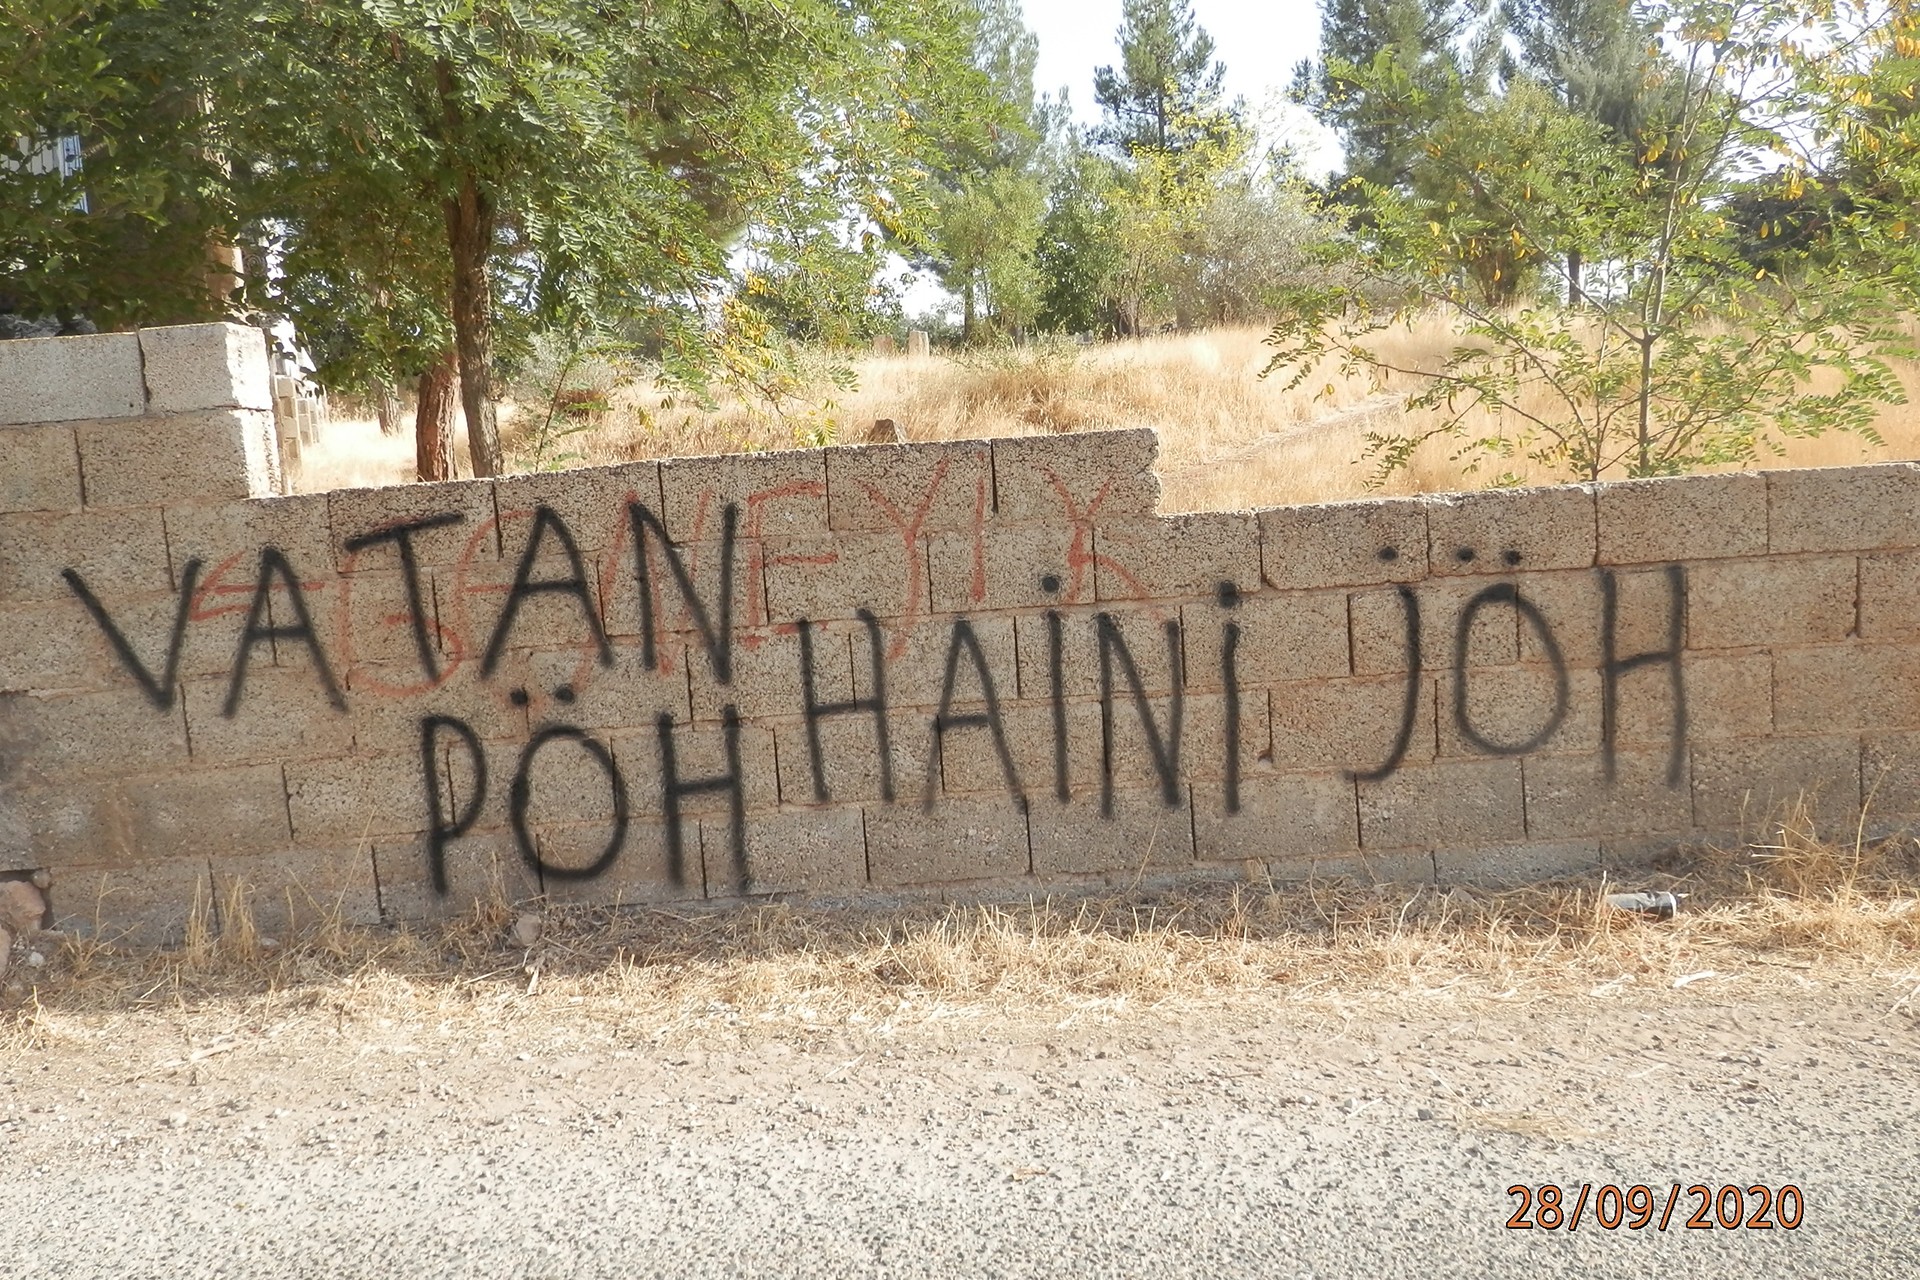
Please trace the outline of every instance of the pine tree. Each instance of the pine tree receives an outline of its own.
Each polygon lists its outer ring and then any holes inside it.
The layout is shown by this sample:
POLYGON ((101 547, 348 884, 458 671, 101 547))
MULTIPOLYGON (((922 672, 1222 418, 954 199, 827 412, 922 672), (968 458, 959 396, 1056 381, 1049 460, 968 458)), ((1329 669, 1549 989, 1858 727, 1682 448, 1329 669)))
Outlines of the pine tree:
POLYGON ((1385 187, 1408 187, 1424 149, 1423 135, 1483 74, 1497 47, 1497 34, 1486 22, 1491 0, 1321 0, 1322 32, 1318 59, 1302 62, 1296 70, 1294 91, 1320 121, 1342 136, 1349 175, 1385 187), (1390 79, 1393 92, 1381 93, 1378 86, 1390 79))
MULTIPOLYGON (((1505 69, 1508 81, 1524 74, 1546 87, 1565 107, 1602 125, 1619 143, 1633 146, 1635 154, 1663 154, 1665 149, 1649 147, 1650 135, 1670 126, 1677 112, 1678 77, 1668 75, 1672 62, 1660 49, 1656 31, 1631 0, 1505 0, 1502 17, 1517 44, 1519 57, 1505 69)), ((1567 301, 1571 305, 1581 301, 1582 260, 1578 248, 1566 251, 1567 301)))
POLYGON ((1220 137, 1238 113, 1223 101, 1224 64, 1214 59, 1215 42, 1196 21, 1189 0, 1124 0, 1123 21, 1116 34, 1123 54, 1120 65, 1099 67, 1095 74, 1095 100, 1108 117, 1097 138, 1125 152, 1187 150, 1206 139, 1220 137))

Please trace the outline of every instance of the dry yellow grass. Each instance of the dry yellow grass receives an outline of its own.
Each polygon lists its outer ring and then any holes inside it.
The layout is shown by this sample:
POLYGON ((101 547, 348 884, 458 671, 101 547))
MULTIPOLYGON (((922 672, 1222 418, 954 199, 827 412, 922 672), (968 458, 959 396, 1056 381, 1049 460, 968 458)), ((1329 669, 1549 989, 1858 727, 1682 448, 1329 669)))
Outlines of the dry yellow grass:
POLYGON ((0 1021, 0 1042, 31 1043, 69 1023, 129 1009, 259 1005, 329 1009, 346 1018, 419 1018, 492 1025, 510 1000, 518 1020, 548 1016, 617 1024, 623 1035, 660 1041, 720 1022, 744 1029, 886 1022, 897 1025, 994 1014, 1103 1017, 1192 1008, 1256 994, 1319 1010, 1437 996, 1458 1001, 1666 991, 1706 972, 1767 984, 1817 969, 1836 977, 1892 969, 1920 984, 1920 846, 1911 839, 1822 841, 1800 808, 1754 843, 1635 879, 1686 894, 1681 914, 1661 923, 1606 908, 1600 878, 1503 892, 1324 882, 1280 887, 1266 881, 1018 902, 830 911, 786 903, 720 911, 550 909, 532 946, 514 933, 532 907, 487 901, 451 923, 394 930, 349 928, 328 919, 270 945, 232 902, 217 933, 200 913, 182 946, 164 951, 71 940, 0 1021))
MULTIPOLYGON (((589 433, 562 442, 575 464, 792 446, 798 429, 831 425, 838 440, 857 443, 876 419, 892 418, 911 439, 948 439, 1145 426, 1159 431, 1166 510, 1231 509, 1365 496, 1371 468, 1362 458, 1367 430, 1403 428, 1396 387, 1382 389, 1359 377, 1316 376, 1311 386, 1286 391, 1281 378, 1260 379, 1270 353, 1258 328, 1234 328, 1077 348, 1066 345, 918 360, 878 356, 854 361, 857 389, 840 393, 823 381, 784 420, 726 396, 711 412, 643 386, 622 389, 613 411, 589 433)), ((334 423, 294 474, 301 491, 405 481, 413 464, 410 438, 382 438, 369 422, 334 423)), ((1878 423, 1885 449, 1848 434, 1788 442, 1783 456, 1762 460, 1769 466, 1827 466, 1920 457, 1920 403, 1888 408, 1878 423)), ((1464 473, 1442 445, 1426 447, 1381 493, 1435 492, 1480 487, 1485 479, 1464 473)), ((1447 327, 1436 318, 1390 337, 1387 353, 1403 365, 1435 365, 1453 341, 1447 327)), ((537 414, 510 408, 504 416, 509 452, 526 465, 537 414)), ((1898 369, 1911 395, 1920 402, 1920 363, 1898 369)), ((1534 483, 1565 479, 1517 468, 1534 483)))

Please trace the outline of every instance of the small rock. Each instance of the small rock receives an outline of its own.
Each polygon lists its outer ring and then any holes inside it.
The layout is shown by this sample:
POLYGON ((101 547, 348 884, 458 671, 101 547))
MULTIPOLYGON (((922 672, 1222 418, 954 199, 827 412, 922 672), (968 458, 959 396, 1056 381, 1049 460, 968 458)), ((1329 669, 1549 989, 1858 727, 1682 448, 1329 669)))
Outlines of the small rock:
POLYGON ((543 932, 543 921, 540 915, 531 912, 518 914, 512 927, 512 934, 517 944, 525 948, 531 948, 539 942, 543 932))
POLYGON ((28 952, 25 961, 28 967, 34 969, 41 969, 45 963, 45 956, 37 950, 28 952))
POLYGON ((1434 1112, 1428 1108, 1423 1107, 1416 1110, 1416 1119, 1423 1121, 1431 1121, 1434 1117, 1434 1112))
POLYGON ((880 418, 875 420, 867 435, 867 442, 872 444, 907 443, 907 437, 896 421, 890 418, 880 418))
POLYGON ((22 879, 0 880, 0 926, 16 936, 39 928, 46 911, 46 902, 39 889, 28 880, 22 879))
POLYGON ((167 1116, 164 1122, 167 1127, 177 1129, 185 1128, 191 1119, 186 1111, 177 1111, 167 1116))
POLYGON ((33 871, 30 878, 34 886, 44 891, 50 887, 51 881, 50 873, 46 869, 42 868, 33 871))

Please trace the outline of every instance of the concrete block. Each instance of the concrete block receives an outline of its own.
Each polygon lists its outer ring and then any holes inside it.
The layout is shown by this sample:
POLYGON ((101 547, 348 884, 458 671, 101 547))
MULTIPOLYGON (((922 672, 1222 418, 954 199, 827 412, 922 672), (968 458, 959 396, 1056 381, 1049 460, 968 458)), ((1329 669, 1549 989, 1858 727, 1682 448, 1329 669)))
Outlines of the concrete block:
POLYGON ((615 659, 611 667, 599 664, 597 649, 590 645, 565 650, 535 651, 527 655, 527 682, 512 688, 525 690, 531 722, 562 722, 594 729, 651 728, 661 713, 671 714, 684 723, 691 714, 686 670, 664 672, 644 665, 639 645, 617 644, 611 647, 615 659))
POLYGON ((1686 561, 1711 558, 1762 555, 1767 551, 1768 484, 1764 476, 1753 473, 1669 477, 1604 483, 1594 486, 1598 517, 1599 563, 1610 565, 1686 561))
MULTIPOLYGON (((1396 589, 1371 589, 1354 592, 1350 598, 1350 640, 1354 673, 1360 675, 1388 674, 1407 670, 1408 623, 1406 611, 1396 589)), ((1487 583, 1429 580, 1417 589, 1423 667, 1429 670, 1445 669, 1454 663, 1457 639, 1469 602, 1487 583)), ((1469 629, 1467 655, 1470 665, 1491 666, 1518 660, 1519 613, 1510 602, 1492 602, 1477 609, 1469 629)))
POLYGON ((270 412, 247 409, 212 409, 130 420, 87 421, 74 425, 88 508, 113 508, 196 502, 223 502, 273 496, 283 488, 270 412))
MULTIPOLYGON (((1217 796, 1228 769, 1225 698, 1217 694, 1197 694, 1183 698, 1176 779, 1192 783, 1202 799, 1217 796)), ((1151 740, 1142 717, 1130 698, 1115 702, 1110 750, 1105 757, 1117 786, 1155 790, 1164 785, 1151 740)), ((1267 698, 1264 690, 1249 690, 1243 694, 1239 727, 1239 768, 1242 779, 1271 766, 1267 698)), ((1089 764, 1082 768, 1076 755, 1074 780, 1090 793, 1097 794, 1103 757, 1101 717, 1098 703, 1075 703, 1069 709, 1084 718, 1086 745, 1079 750, 1089 764)), ((1151 719, 1164 751, 1172 724, 1170 699, 1155 699, 1151 719)), ((1077 747, 1084 732, 1072 717, 1068 726, 1077 747)), ((1051 765, 1037 777, 1051 779, 1051 765)))
POLYGON ((369 544, 357 552, 348 549, 349 543, 418 523, 446 518, 451 521, 408 534, 417 565, 473 565, 498 557, 499 545, 493 482, 482 480, 458 480, 437 483, 334 490, 327 495, 335 562, 341 572, 394 569, 400 564, 397 542, 392 538, 369 544))
MULTIPOLYGON (((783 723, 774 728, 781 801, 786 807, 873 802, 885 799, 875 717, 864 714, 831 717, 818 725, 821 774, 828 798, 823 802, 817 793, 807 732, 803 723, 783 723)), ((918 804, 928 777, 931 719, 925 712, 908 711, 889 714, 887 740, 894 803, 918 804)))
POLYGON ((187 724, 195 766, 281 759, 313 759, 344 755, 352 749, 355 725, 351 714, 332 705, 316 672, 274 668, 258 653, 249 667, 233 716, 224 713, 232 682, 227 677, 198 678, 182 682, 187 724))
POLYGON ((1405 766, 1381 781, 1358 783, 1358 806, 1363 849, 1422 848, 1451 845, 1481 846, 1519 841, 1525 837, 1523 788, 1520 761, 1513 759, 1447 761, 1405 766))
POLYGON ((505 740, 525 742, 529 735, 528 708, 513 701, 512 690, 532 687, 523 657, 518 664, 497 672, 495 681, 479 680, 476 660, 451 668, 438 686, 423 682, 417 660, 360 664, 346 673, 354 753, 365 755, 418 755, 422 718, 429 715, 453 717, 465 722, 482 741, 505 740))
POLYGON ((73 429, 67 425, 0 428, 0 514, 35 511, 67 511, 79 508, 83 502, 78 451, 73 429))
POLYGON ((1238 598, 1261 587, 1260 529, 1250 512, 1203 512, 1141 520, 1118 519, 1102 524, 1095 536, 1095 594, 1100 601, 1143 600, 1179 597, 1238 598))
POLYGON ((929 540, 929 559, 933 607, 940 611, 967 611, 1049 607, 1092 598, 1094 592, 1091 536, 1062 520, 1051 524, 1022 527, 992 527, 981 533, 942 533, 929 540))
POLYGON ((859 807, 821 809, 786 809, 748 814, 745 836, 746 876, 743 883, 735 870, 730 820, 703 818, 699 826, 707 895, 718 898, 744 894, 857 892, 866 886, 867 874, 863 813, 859 807))
POLYGON ((1195 788, 1195 852, 1203 862, 1246 858, 1291 864, 1330 854, 1351 852, 1359 848, 1354 784, 1341 775, 1329 773, 1287 773, 1243 777, 1239 791, 1240 809, 1230 814, 1219 797, 1195 788))
POLYGON ((433 890, 426 839, 377 843, 372 848, 382 914, 387 920, 418 920, 450 917, 473 911, 477 905, 526 903, 540 896, 538 880, 520 855, 510 835, 495 832, 452 840, 443 853, 448 882, 445 896, 433 890))
MULTIPOLYGON (((1055 725, 1051 703, 1003 703, 1000 720, 1021 793, 1031 797, 1056 794, 1055 725)), ((1013 798, 1004 768, 986 727, 955 727, 944 735, 939 783, 945 795, 982 794, 1013 798)), ((1069 792, 1075 796, 1099 795, 1103 755, 1099 706, 1081 702, 1066 705, 1066 763, 1069 792)), ((912 804, 920 801, 926 779, 925 764, 910 777, 903 798, 912 804)), ((931 743, 931 718, 923 714, 913 731, 920 740, 931 743)), ((1137 733, 1137 717, 1130 723, 1116 716, 1116 735, 1125 743, 1129 729, 1137 733)), ((1116 765, 1116 777, 1125 769, 1125 760, 1116 765)))
POLYGON ((1153 469, 1158 449, 1157 436, 1147 428, 996 439, 993 443, 996 518, 1001 522, 1073 522, 1088 524, 1156 514, 1159 498, 1159 480, 1153 469))
POLYGON ((1528 489, 1504 489, 1428 498, 1429 555, 1431 572, 1437 576, 1507 574, 1519 571, 1588 567, 1595 563, 1598 544, 1593 490, 1573 485, 1528 489))
POLYGON ((1527 842, 1468 849, 1439 849, 1434 854, 1437 882, 1440 886, 1471 885, 1501 888, 1527 885, 1554 879, 1598 873, 1604 866, 1603 850, 1598 839, 1548 842, 1527 842))
POLYGON ((1428 576, 1428 504, 1422 499, 1394 499, 1266 509, 1258 512, 1264 575, 1269 584, 1280 589, 1307 589, 1330 586, 1412 582, 1428 576))
POLYGON ((1920 817, 1920 731, 1873 732, 1865 736, 1862 751, 1861 781, 1867 809, 1873 819, 1904 819, 1907 824, 1920 817))
MULTIPOLYGON (((165 510, 164 521, 174 580, 179 581, 188 560, 202 561, 202 582, 208 581, 225 566, 222 581, 250 592, 256 580, 261 549, 278 548, 305 581, 330 579, 334 571, 328 494, 313 494, 209 504, 176 505, 165 510)), ((389 550, 380 567, 397 570, 398 562, 389 550)), ((243 594, 235 593, 242 608, 249 602, 243 594)))
POLYGON ((14 340, 0 346, 0 426, 139 416, 147 409, 139 340, 134 333, 112 333, 79 336, 14 340))
POLYGON ((825 458, 822 450, 798 450, 785 452, 673 458, 660 462, 664 521, 670 537, 676 542, 719 541, 725 508, 730 503, 736 505, 739 536, 749 541, 829 532, 825 458))
MULTIPOLYGON (((979 645, 998 702, 1014 701, 1024 684, 1025 667, 1016 663, 1016 620, 1008 615, 954 618, 938 616, 908 630, 887 626, 886 695, 891 708, 918 707, 930 714, 941 704, 949 656, 956 655, 951 705, 955 709, 976 709, 984 704, 984 688, 970 649, 962 642, 956 651, 954 637, 958 622, 966 621, 979 645)), ((872 667, 863 638, 853 641, 852 674, 858 697, 872 697, 872 667)), ((1045 676, 1045 651, 1041 651, 1039 671, 1045 676)), ((797 700, 788 704, 797 710, 797 700)))
POLYGON ((1188 604, 1181 609, 1186 681, 1188 689, 1224 688, 1223 656, 1227 623, 1238 625, 1241 634, 1235 650, 1235 669, 1241 687, 1306 679, 1343 677, 1350 674, 1348 600, 1345 592, 1292 592, 1243 597, 1235 608, 1223 608, 1216 604, 1188 604))
POLYGON ((143 362, 148 414, 173 413, 227 407, 272 411, 273 399, 265 336, 259 328, 226 323, 211 323, 142 329, 138 336, 143 362))
POLYGON ((627 504, 637 501, 657 516, 662 509, 658 462, 649 461, 507 476, 494 481, 502 558, 515 562, 523 552, 538 509, 544 506, 560 519, 582 552, 621 551, 631 546, 633 538, 627 504))
MULTIPOLYGON (((1365 773, 1382 767, 1392 751, 1405 714, 1407 681, 1405 677, 1369 677, 1352 679, 1312 681, 1274 686, 1269 693, 1273 766, 1282 770, 1348 770, 1365 773)), ((1432 760, 1436 749, 1434 682, 1427 676, 1420 680, 1412 730, 1403 759, 1409 765, 1432 760)))
MULTIPOLYGON (((653 815, 666 812, 666 776, 657 726, 608 734, 614 756, 625 778, 633 813, 653 815)), ((739 729, 738 744, 744 807, 749 810, 770 810, 779 804, 779 781, 773 728, 745 723, 739 729)), ((710 723, 681 723, 674 726, 675 772, 683 785, 727 776, 728 768, 722 725, 710 723)), ((681 795, 677 805, 685 814, 724 813, 732 806, 731 793, 723 788, 681 795)))
POLYGON ((197 769, 168 776, 128 780, 117 787, 125 815, 131 856, 144 862, 285 851, 291 844, 285 785, 279 764, 252 764, 232 769, 197 769))
POLYGON ((1785 734, 1834 732, 1852 729, 1920 728, 1920 646, 1839 644, 1806 649, 1778 649, 1773 652, 1773 720, 1776 731, 1785 734))
POLYGON ((93 935, 115 943, 162 945, 179 943, 187 920, 196 908, 211 919, 213 895, 208 863, 203 856, 182 862, 62 868, 53 899, 57 929, 88 929, 93 935))
MULTIPOLYGON (((1196 800, 1217 798, 1221 793, 1220 782, 1228 776, 1227 700, 1223 694, 1191 693, 1185 697, 1182 769, 1194 783, 1196 800)), ((1260 772, 1274 770, 1268 690, 1242 688, 1238 712, 1238 773, 1242 782, 1260 772)), ((1141 735, 1134 735, 1135 746, 1122 753, 1116 746, 1116 760, 1138 759, 1145 745, 1141 735)))
POLYGON ((1417 886, 1434 884, 1436 876, 1435 859, 1429 851, 1361 852, 1350 854, 1275 861, 1269 864, 1268 875, 1275 883, 1284 884, 1346 881, 1376 885, 1417 886))
POLYGON ((1463 673, 1445 671, 1435 677, 1438 706, 1438 751, 1441 758, 1495 755, 1594 755, 1601 747, 1601 682, 1598 672, 1583 669, 1566 672, 1567 697, 1560 703, 1555 669, 1538 663, 1465 669, 1465 707, 1456 700, 1456 687, 1463 673), (1467 730, 1471 730, 1492 747, 1474 744, 1467 730))
POLYGON ((170 709, 157 708, 138 689, 128 688, 107 692, 65 695, 0 694, 0 755, 15 782, 27 785, 185 768, 189 762, 183 709, 177 700, 170 709))
POLYGON ((1855 467, 1794 469, 1765 473, 1769 502, 1769 549, 1775 553, 1862 550, 1920 546, 1920 467, 1908 461, 1855 467))
MULTIPOLYGON (((368 662, 394 667, 412 667, 410 683, 429 684, 435 671, 445 671, 456 657, 437 623, 435 570, 418 568, 415 589, 420 594, 421 614, 417 620, 406 576, 403 572, 339 574, 317 583, 319 589, 304 593, 310 614, 322 634, 323 650, 330 664, 350 683, 353 669, 368 662), (422 665, 418 635, 424 631, 433 667, 422 665)), ((283 591, 270 595, 271 614, 278 625, 296 625, 297 617, 283 591)), ((296 641, 283 646, 288 661, 307 666, 312 656, 296 641)))
POLYGON ((1854 735, 1795 738, 1747 738, 1694 744, 1691 759, 1695 827, 1732 829, 1751 835, 1803 800, 1807 803, 1821 832, 1839 838, 1850 833, 1859 815, 1860 742, 1854 735))
MULTIPOLYGON (((603 554, 599 571, 606 627, 615 636, 640 636, 649 617, 657 643, 665 644, 674 635, 698 644, 700 613, 704 611, 708 627, 720 632, 728 603, 721 593, 728 573, 722 542, 683 543, 675 551, 694 591, 691 599, 684 593, 670 557, 649 534, 646 550, 648 596, 645 609, 640 594, 639 564, 631 547, 603 554)), ((731 619, 736 651, 769 626, 764 588, 769 556, 766 543, 742 541, 735 544, 732 567, 731 619)))
MULTIPOLYGON (((1772 661, 1765 652, 1725 654, 1687 653, 1682 661, 1687 719, 1686 736, 1690 741, 1767 736, 1774 729, 1772 661)), ((1661 663, 1624 674, 1617 685, 1617 743, 1657 745, 1671 741, 1674 706, 1670 669, 1661 663)))
POLYGON ((420 754, 415 752, 385 756, 345 756, 333 759, 289 762, 285 765, 287 797, 294 839, 303 846, 365 845, 369 839, 424 832, 432 825, 427 786, 430 781, 440 792, 441 813, 455 813, 444 774, 437 770, 433 779, 423 778, 420 754))
POLYGON ((1026 815, 1012 802, 1002 798, 940 800, 929 815, 916 805, 870 805, 865 808, 868 860, 871 882, 878 886, 943 884, 957 881, 1024 876, 1030 871, 1026 815))
POLYGON ((8 642, 0 650, 0 693, 32 692, 53 693, 98 690, 108 686, 114 659, 98 629, 76 604, 13 605, 0 614, 0 629, 8 635, 8 642))
POLYGON ((1858 590, 1858 633, 1861 638, 1879 642, 1908 639, 1920 634, 1920 551, 1891 551, 1863 555, 1858 558, 1859 585, 1858 590))
POLYGON ((1856 561, 1851 555, 1704 562, 1689 567, 1687 639, 1690 648, 1720 649, 1779 644, 1811 644, 1837 641, 1849 635, 1855 625, 1856 561))
MULTIPOLYGON (((579 578, 585 588, 585 600, 571 589, 522 591, 497 653, 520 650, 589 649, 598 652, 600 637, 613 638, 606 628, 605 566, 598 554, 580 554, 579 578)), ((482 667, 508 609, 519 572, 518 560, 479 559, 433 574, 436 615, 444 646, 460 652, 482 667)), ((561 547, 548 542, 530 570, 526 585, 569 583, 575 578, 575 568, 561 547)))
MULTIPOLYGON (((1544 628, 1523 617, 1515 617, 1520 661, 1549 661, 1549 637, 1569 666, 1598 666, 1603 662, 1604 594, 1601 569, 1522 575, 1515 583, 1519 596, 1537 612, 1544 628)), ((1612 569, 1615 587, 1614 653, 1617 661, 1642 653, 1665 651, 1671 642, 1685 643, 1685 587, 1680 590, 1681 617, 1677 636, 1670 634, 1674 590, 1665 567, 1612 569)))
POLYGON ((1115 792, 1112 814, 1104 814, 1098 796, 1082 797, 1062 806, 1051 794, 1034 799, 1030 815, 1034 874, 1044 877, 1102 873, 1135 873, 1157 868, 1190 866, 1194 862, 1193 817, 1184 787, 1177 806, 1168 807, 1158 789, 1115 792))
POLYGON ((778 540, 767 544, 764 569, 768 616, 783 623, 795 620, 853 619, 862 608, 878 616, 920 620, 930 613, 926 540, 917 539, 909 543, 892 533, 841 532, 829 536, 778 540))
POLYGON ((1608 783, 1600 756, 1543 758, 1529 757, 1524 762, 1528 834, 1546 840, 1684 831, 1692 827, 1692 797, 1684 755, 1677 784, 1668 785, 1670 754, 1660 748, 1618 751, 1615 761, 1615 779, 1608 783))
POLYGON ((617 907, 640 904, 698 900, 705 896, 698 821, 689 816, 682 823, 683 848, 680 877, 675 877, 664 823, 657 818, 635 817, 607 869, 588 878, 555 875, 556 868, 586 869, 592 867, 605 853, 616 834, 606 823, 556 824, 539 827, 535 835, 545 868, 540 878, 544 895, 552 902, 617 907))
MULTIPOLYGON (((702 646, 690 644, 677 655, 688 676, 693 718, 704 721, 720 719, 723 706, 733 705, 744 720, 758 720, 771 717, 800 717, 803 713, 804 701, 799 634, 775 632, 751 637, 759 643, 734 645, 730 682, 720 684, 702 646)), ((846 701, 854 696, 846 631, 815 627, 812 632, 814 697, 821 705, 846 701)), ((888 698, 894 699, 890 681, 888 698)))
POLYGON ((8 870, 79 865, 123 864, 136 860, 136 850, 123 805, 112 783, 24 785, 17 780, 0 784, 0 867, 8 870))
MULTIPOLYGON (((1178 650, 1170 650, 1165 626, 1181 621, 1177 609, 1148 605, 1099 610, 1075 609, 1060 610, 1063 696, 1074 699, 1101 697, 1100 616, 1111 619, 1148 695, 1167 693, 1173 686, 1173 654, 1179 653, 1184 667, 1187 641, 1183 632, 1178 650)), ((1022 698, 1051 699, 1051 641, 1046 615, 1027 613, 1008 623, 1018 634, 1019 686, 1022 698)), ((1133 695, 1116 648, 1112 671, 1114 697, 1120 702, 1133 695)), ((1213 669, 1189 676, 1218 684, 1217 656, 1213 669)), ((984 628, 986 620, 978 620, 976 626, 984 628)))
POLYGON ((158 509, 125 512, 31 513, 0 515, 0 602, 75 600, 61 574, 66 568, 77 572, 94 595, 109 606, 120 593, 159 592, 172 589, 164 531, 158 509))
POLYGON ((938 531, 978 529, 993 509, 992 446, 982 439, 894 445, 839 447, 826 450, 825 467, 829 499, 829 526, 836 531, 884 531, 902 539, 938 531))
POLYGON ((211 858, 212 886, 221 930, 234 929, 236 908, 248 912, 256 929, 279 940, 298 930, 309 930, 333 921, 363 927, 380 924, 381 914, 371 847, 364 845, 265 853, 248 856, 211 858))

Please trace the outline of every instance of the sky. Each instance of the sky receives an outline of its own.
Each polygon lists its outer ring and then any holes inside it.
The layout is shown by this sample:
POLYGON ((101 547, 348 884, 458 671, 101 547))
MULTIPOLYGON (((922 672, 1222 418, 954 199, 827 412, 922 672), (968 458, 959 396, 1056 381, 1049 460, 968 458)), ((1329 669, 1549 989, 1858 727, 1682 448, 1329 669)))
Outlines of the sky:
MULTIPOLYGON (((1316 52, 1320 27, 1318 0, 1191 0, 1198 24, 1215 40, 1215 59, 1224 63, 1227 98, 1242 97, 1273 140, 1292 144, 1302 167, 1317 175, 1337 168, 1341 157, 1333 136, 1283 97, 1298 63, 1316 52)), ((1056 94, 1065 86, 1078 121, 1094 124, 1101 117, 1092 92, 1095 67, 1119 63, 1117 35, 1122 19, 1122 0, 1022 0, 1026 25, 1038 38, 1035 93, 1056 94)), ((909 316, 958 303, 927 274, 921 274, 905 292, 903 303, 909 316)))
MULTIPOLYGON (((1282 118, 1277 123, 1300 149, 1303 161, 1317 167, 1337 164, 1337 151, 1321 129, 1296 108, 1280 109, 1279 100, 1291 82, 1296 64, 1315 53, 1320 28, 1317 0, 1192 0, 1197 22, 1215 39, 1215 58, 1225 64, 1228 96, 1242 95, 1257 114, 1271 102, 1282 118)), ((1035 91, 1052 94, 1066 87, 1077 118, 1085 124, 1097 121, 1099 114, 1093 99, 1093 70, 1098 66, 1119 63, 1116 35, 1122 19, 1122 0, 1023 0, 1026 24, 1037 35, 1039 44, 1035 91)))

